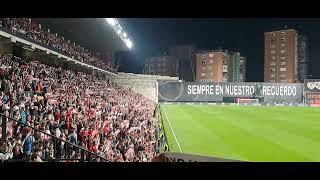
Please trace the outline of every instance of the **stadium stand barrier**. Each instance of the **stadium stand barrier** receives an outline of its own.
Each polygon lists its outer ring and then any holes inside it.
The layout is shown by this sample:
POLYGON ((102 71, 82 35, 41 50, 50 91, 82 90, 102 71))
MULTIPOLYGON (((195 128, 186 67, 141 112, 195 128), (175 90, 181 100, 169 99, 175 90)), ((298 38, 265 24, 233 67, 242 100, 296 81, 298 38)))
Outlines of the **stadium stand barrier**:
POLYGON ((161 151, 161 153, 171 150, 169 148, 169 146, 167 142, 167 137, 164 127, 162 115, 161 109, 161 105, 159 103, 156 108, 156 117, 158 121, 159 126, 158 130, 159 128, 159 138, 160 142, 159 144, 161 151))
POLYGON ((197 155, 183 153, 171 152, 167 152, 163 153, 153 159, 153 162, 243 162, 245 161, 238 160, 228 159, 213 157, 197 155))

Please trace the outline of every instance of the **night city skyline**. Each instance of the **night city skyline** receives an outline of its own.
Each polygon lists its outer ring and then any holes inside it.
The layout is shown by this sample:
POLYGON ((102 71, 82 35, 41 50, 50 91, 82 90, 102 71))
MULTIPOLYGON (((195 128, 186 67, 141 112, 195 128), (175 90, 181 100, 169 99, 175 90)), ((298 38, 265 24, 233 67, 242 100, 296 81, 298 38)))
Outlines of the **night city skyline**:
MULTIPOLYGON (((127 59, 121 62, 119 71, 142 73, 143 65, 144 60, 148 57, 161 55, 168 46, 184 44, 194 44, 198 50, 208 50, 220 48, 227 49, 234 51, 239 51, 243 56, 247 57, 247 81, 263 81, 264 43, 264 32, 284 29, 284 27, 293 28, 307 35, 309 39, 309 53, 310 73, 313 78, 320 78, 320 62, 317 57, 320 57, 320 52, 317 51, 317 47, 320 47, 320 19, 271 19, 265 18, 255 19, 251 18, 245 19, 177 19, 173 18, 169 19, 135 18, 118 19, 125 30, 127 31, 133 43, 133 47, 127 59)), ((82 36, 80 32, 76 31, 80 28, 75 28, 69 32, 64 29, 71 27, 66 25, 62 27, 51 27, 62 33, 67 37, 72 32, 72 39, 77 38, 79 43, 89 48, 100 51, 104 51, 103 43, 97 30, 95 34, 88 32, 88 36, 82 36)), ((47 23, 49 20, 43 19, 41 23, 47 23)), ((102 25, 98 28, 107 28, 102 25)))

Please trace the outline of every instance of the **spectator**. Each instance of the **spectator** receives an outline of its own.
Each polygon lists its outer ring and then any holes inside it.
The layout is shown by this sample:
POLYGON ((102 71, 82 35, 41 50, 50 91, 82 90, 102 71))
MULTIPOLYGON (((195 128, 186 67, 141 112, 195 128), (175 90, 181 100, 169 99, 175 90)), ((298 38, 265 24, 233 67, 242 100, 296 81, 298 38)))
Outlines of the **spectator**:
POLYGON ((5 161, 11 158, 12 158, 12 154, 8 149, 6 144, 2 142, 0 142, 0 161, 5 161))
MULTIPOLYGON (((8 29, 14 34, 20 34, 25 36, 43 45, 45 45, 62 52, 82 62, 99 67, 100 68, 114 72, 118 69, 110 65, 114 63, 106 62, 99 57, 94 55, 88 50, 73 43, 73 44, 66 40, 62 37, 58 37, 57 34, 51 33, 49 30, 47 31, 42 30, 41 26, 33 22, 28 18, 0 18, 0 25, 8 29)), ((30 73, 33 75, 33 72, 30 73)))
POLYGON ((31 159, 32 151, 33 144, 34 140, 32 135, 32 131, 29 127, 27 130, 27 134, 24 140, 23 145, 26 158, 26 160, 30 160, 31 159))
POLYGON ((15 72, 24 71, 13 78, 8 78, 7 86, 12 87, 17 83, 18 88, 8 88, 8 95, 2 91, 6 90, 1 87, 0 98, 0 105, 3 107, 4 113, 22 121, 22 124, 8 123, 8 134, 14 138, 16 143, 13 146, 15 159, 20 157, 22 151, 27 158, 35 160, 36 156, 30 155, 41 152, 38 156, 47 161, 57 158, 72 157, 77 156, 77 152, 74 145, 78 145, 93 152, 97 153, 112 161, 150 161, 157 151, 157 147, 156 128, 157 124, 156 120, 153 116, 155 111, 155 106, 153 102, 129 89, 125 89, 110 81, 103 81, 94 76, 53 67, 42 64, 38 61, 31 59, 14 59, 12 62, 10 55, 0 57, 0 62, 7 67, 11 66, 11 68, 2 68, 4 74, 15 72), (41 133, 36 133, 32 135, 31 130, 25 125, 29 125, 43 130, 47 133, 53 135, 71 143, 58 142, 57 147, 56 158, 54 151, 54 144, 51 138, 41 133), (43 89, 47 89, 45 95, 40 93, 43 89), (22 90, 19 96, 18 89, 28 90, 28 92, 22 90), (17 143, 23 139, 25 143, 17 143))

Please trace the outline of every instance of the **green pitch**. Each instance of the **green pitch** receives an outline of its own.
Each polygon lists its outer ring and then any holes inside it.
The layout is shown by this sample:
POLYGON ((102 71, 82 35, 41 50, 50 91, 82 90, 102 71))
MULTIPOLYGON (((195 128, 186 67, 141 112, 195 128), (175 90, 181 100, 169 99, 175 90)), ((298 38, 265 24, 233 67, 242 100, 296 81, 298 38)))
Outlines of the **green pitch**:
POLYGON ((213 156, 223 158, 230 158, 239 160, 254 161, 316 161, 320 162, 320 108, 294 107, 266 107, 244 106, 201 105, 162 105, 161 107, 163 121, 170 151, 177 152, 189 153, 193 154, 213 156))

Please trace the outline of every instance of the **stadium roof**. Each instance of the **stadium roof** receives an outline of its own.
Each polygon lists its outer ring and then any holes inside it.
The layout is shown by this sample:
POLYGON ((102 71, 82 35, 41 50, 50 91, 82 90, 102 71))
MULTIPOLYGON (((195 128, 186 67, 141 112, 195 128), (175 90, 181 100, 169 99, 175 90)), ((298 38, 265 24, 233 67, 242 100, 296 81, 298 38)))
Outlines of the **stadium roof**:
POLYGON ((49 28, 51 32, 56 33, 60 36, 61 35, 66 39, 90 50, 95 51, 103 52, 107 51, 111 52, 120 51, 125 51, 129 50, 125 44, 104 18, 32 18, 32 20, 36 22, 41 24, 45 28, 49 28))

